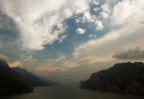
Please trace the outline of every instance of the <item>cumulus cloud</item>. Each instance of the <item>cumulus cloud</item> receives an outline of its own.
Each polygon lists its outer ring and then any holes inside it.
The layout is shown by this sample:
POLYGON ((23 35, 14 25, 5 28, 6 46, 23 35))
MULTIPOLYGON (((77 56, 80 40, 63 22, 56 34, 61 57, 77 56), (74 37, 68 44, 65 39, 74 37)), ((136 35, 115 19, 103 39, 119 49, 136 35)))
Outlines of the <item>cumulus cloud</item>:
POLYGON ((121 59, 128 60, 130 59, 135 60, 143 60, 144 58, 144 50, 143 50, 138 47, 137 48, 131 49, 124 51, 126 50, 116 53, 117 54, 113 55, 113 58, 121 59))
POLYGON ((89 38, 96 38, 96 35, 95 34, 91 34, 90 33, 89 38))
MULTIPOLYGON (((144 26, 143 25, 139 25, 139 23, 135 24, 130 24, 126 27, 117 30, 113 30, 103 37, 98 39, 94 39, 80 45, 75 48, 73 55, 73 59, 65 62, 65 67, 67 68, 71 68, 85 65, 89 66, 93 64, 100 63, 111 62, 112 63, 119 62, 110 56, 114 55, 113 54, 113 53, 118 51, 123 48, 125 48, 125 49, 140 46, 143 50, 143 42, 144 44, 143 37, 143 30, 144 26)), ((141 53, 142 55, 142 52, 141 53)))
MULTIPOLYGON (((12 19, 15 22, 16 28, 18 31, 20 45, 21 45, 23 50, 42 50, 46 44, 52 44, 57 40, 61 39, 62 36, 59 36, 66 31, 67 26, 64 24, 65 20, 75 15, 77 16, 82 13, 83 16, 80 18, 79 16, 76 20, 75 19, 76 23, 83 22, 92 22, 96 24, 96 29, 101 31, 104 27, 103 22, 102 20, 96 21, 96 17, 101 17, 105 18, 109 16, 109 11, 110 13, 109 7, 109 3, 108 5, 106 1, 104 4, 100 5, 101 9, 100 15, 98 16, 91 13, 89 4, 90 2, 96 5, 97 5, 101 4, 99 2, 101 1, 93 0, 60 0, 62 1, 54 0, 53 1, 47 0, 40 1, 36 0, 32 0, 28 1, 22 0, 6 0, 4 1, 0 0, 0 9, 1 15, 5 15, 12 19)), ((7 25, 3 27, 8 27, 8 23, 7 25)), ((1 24, 0 25, 2 28, 1 24)))
POLYGON ((102 11, 100 12, 100 16, 104 19, 108 18, 111 11, 110 12, 109 5, 110 7, 109 3, 107 3, 101 6, 102 11))
POLYGON ((76 28, 76 32, 79 34, 85 34, 86 30, 82 28, 78 28, 77 30, 76 28))
MULTIPOLYGON (((71 17, 71 16, 83 13, 83 17, 81 19, 84 21, 91 22, 95 22, 96 28, 96 29, 100 31, 104 28, 103 21, 104 20, 98 20, 101 18, 105 19, 109 17, 110 17, 110 13, 112 13, 112 22, 116 24, 119 24, 123 22, 129 18, 130 19, 134 19, 138 18, 143 15, 141 12, 142 9, 144 9, 143 4, 142 6, 143 2, 144 1, 138 2, 135 0, 123 0, 114 5, 114 8, 110 7, 110 4, 113 4, 114 1, 110 1, 104 0, 102 4, 99 0, 60 0, 62 1, 54 0, 52 1, 48 0, 44 0, 40 2, 41 1, 35 0, 26 1, 24 0, 6 0, 4 1, 0 0, 0 7, 1 15, 6 15, 12 19, 16 24, 16 26, 20 33, 19 33, 21 45, 22 45, 22 49, 27 50, 42 50, 46 44, 53 44, 55 41, 60 39, 59 35, 66 31, 66 25, 64 24, 64 20, 71 17), (101 10, 98 16, 91 13, 90 11, 90 7, 89 2, 90 2, 96 5, 96 6, 99 5, 101 10), (137 5, 137 7, 134 6, 137 5)), ((75 19, 76 23, 80 23, 78 22, 82 21, 78 19, 75 19)), ((0 25, 2 27, 3 27, 1 23, 0 25)))
POLYGON ((96 5, 99 5, 99 0, 92 0, 92 3, 96 5))
POLYGON ((79 23, 81 21, 79 19, 75 19, 75 23, 79 23))
POLYGON ((143 19, 143 15, 144 7, 143 5, 144 1, 130 0, 123 0, 119 2, 114 6, 112 16, 114 24, 115 25, 124 25, 124 23, 134 21, 138 21, 143 19))
MULTIPOLYGON (((142 23, 139 23, 143 21, 144 13, 144 1, 132 0, 60 0, 62 1, 56 0, 41 0, 43 1, 35 0, 28 0, 30 1, 22 0, 0 0, 0 28, 2 29, 7 27, 10 30, 16 30, 15 34, 18 36, 17 41, 15 41, 13 45, 12 42, 5 43, 4 40, 0 39, 0 48, 4 48, 3 51, 6 49, 12 49, 4 52, 7 53, 17 52, 17 56, 19 53, 16 49, 22 47, 23 52, 31 50, 40 50, 44 49, 44 46, 48 44, 52 44, 56 41, 62 42, 66 38, 69 36, 66 31, 68 27, 65 20, 70 19, 74 19, 78 27, 75 31, 79 34, 83 34, 90 30, 90 31, 94 30, 93 33, 94 34, 98 33, 100 30, 103 34, 95 38, 97 35, 88 34, 88 38, 94 38, 96 39, 89 39, 90 41, 81 44, 77 44, 74 49, 73 54, 71 59, 67 59, 63 56, 55 59, 49 64, 45 65, 46 67, 39 65, 38 60, 30 55, 18 60, 13 64, 20 64, 26 66, 31 66, 38 65, 42 67, 40 68, 46 69, 53 68, 52 71, 58 69, 62 69, 54 67, 59 61, 63 61, 64 70, 68 68, 85 65, 93 64, 97 62, 116 60, 117 59, 112 58, 113 53, 116 52, 122 48, 127 48, 123 50, 126 50, 138 46, 142 46, 144 42, 143 39, 143 28, 144 28, 142 23), (13 25, 7 23, 12 20, 13 25), (85 28, 83 27, 89 25, 90 25, 90 28, 85 28), (14 46, 11 48, 8 46, 14 46), (83 28, 78 28, 82 26, 83 28)), ((37 67, 39 71, 42 69, 37 67)))
MULTIPOLYGON (((110 30, 110 32, 108 32, 101 38, 94 39, 82 44, 81 44, 74 49, 73 58, 69 60, 66 60, 65 59, 63 67, 68 69, 71 68, 85 65, 89 66, 93 64, 99 63, 110 62, 119 62, 110 56, 114 55, 113 54, 113 53, 118 51, 122 48, 125 48, 125 50, 133 47, 142 46, 144 42, 143 39, 143 24, 139 24, 139 22, 141 22, 143 15, 142 16, 143 11, 143 7, 141 6, 140 8, 138 7, 140 13, 136 13, 138 14, 136 15, 131 16, 131 13, 133 13, 133 10, 129 10, 128 17, 127 17, 129 22, 122 20, 125 16, 126 12, 124 15, 123 12, 124 10, 128 10, 127 7, 124 6, 126 4, 122 4, 123 6, 124 7, 122 7, 118 5, 124 2, 127 4, 126 1, 128 0, 124 0, 122 1, 116 1, 119 2, 115 4, 111 11, 110 10, 108 5, 103 5, 103 12, 105 11, 107 15, 107 17, 101 16, 95 18, 95 25, 96 29, 100 31, 104 29, 104 21, 106 22, 106 20, 109 16, 110 20, 107 21, 111 23, 110 25, 115 26, 117 26, 122 25, 126 27, 122 27, 116 28, 109 26, 110 30), (122 14, 120 16, 120 17, 117 15, 117 17, 115 17, 116 13, 122 14), (123 11, 120 13, 119 12, 119 10, 116 11, 116 9, 120 9, 123 11), (137 21, 130 20, 134 18, 137 21), (102 18, 106 19, 105 20, 100 19, 102 18), (110 14, 111 12, 111 16, 110 14)), ((137 2, 133 0, 130 0, 128 6, 132 6, 134 4, 131 2, 137 2)), ((77 19, 79 20, 75 20, 77 23, 81 22, 81 18, 77 19)), ((91 16, 90 12, 87 17, 91 17, 91 16)), ((136 9, 138 8, 134 7, 132 8, 136 8, 136 9)), ((140 4, 140 0, 139 3, 137 4, 140 4)))
POLYGON ((96 16, 90 14, 90 11, 85 11, 83 17, 83 21, 91 23, 95 21, 96 17, 96 16))
POLYGON ((65 31, 66 27, 64 24, 64 20, 72 16, 72 15, 81 13, 89 9, 89 8, 88 4, 89 0, 79 0, 75 1, 71 0, 62 0, 60 1, 56 0, 50 1, 52 0, 42 0, 44 1, 32 0, 28 1, 22 0, 6 0, 4 1, 0 0, 0 8, 1 12, 5 14, 15 21, 16 25, 20 32, 20 39, 22 46, 23 49, 26 50, 41 50, 45 44, 51 44, 58 39, 59 39, 59 35, 63 33, 65 31))
POLYGON ((97 31, 98 30, 99 31, 103 30, 104 27, 102 21, 97 20, 95 23, 97 31))

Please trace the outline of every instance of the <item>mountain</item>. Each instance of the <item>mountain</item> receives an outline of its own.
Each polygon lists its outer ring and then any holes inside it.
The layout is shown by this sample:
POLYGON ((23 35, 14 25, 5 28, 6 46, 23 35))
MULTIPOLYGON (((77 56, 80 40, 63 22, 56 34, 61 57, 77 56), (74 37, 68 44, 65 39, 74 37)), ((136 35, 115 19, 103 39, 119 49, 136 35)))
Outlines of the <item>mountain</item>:
POLYGON ((80 87, 81 88, 97 90, 104 91, 117 92, 124 93, 128 93, 140 95, 144 95, 144 63, 140 62, 131 63, 129 62, 127 63, 120 63, 116 64, 112 67, 108 69, 100 71, 96 73, 93 73, 87 81, 81 82, 80 87))
POLYGON ((31 92, 33 91, 33 88, 31 87, 27 84, 25 82, 20 75, 11 68, 9 66, 6 61, 0 59, 0 96, 7 95, 19 94, 31 92))
POLYGON ((23 81, 27 81, 25 82, 31 86, 35 87, 36 86, 45 86, 57 84, 53 82, 42 78, 35 75, 26 70, 19 67, 14 67, 13 70, 17 72, 22 78, 23 79, 25 80, 23 81))

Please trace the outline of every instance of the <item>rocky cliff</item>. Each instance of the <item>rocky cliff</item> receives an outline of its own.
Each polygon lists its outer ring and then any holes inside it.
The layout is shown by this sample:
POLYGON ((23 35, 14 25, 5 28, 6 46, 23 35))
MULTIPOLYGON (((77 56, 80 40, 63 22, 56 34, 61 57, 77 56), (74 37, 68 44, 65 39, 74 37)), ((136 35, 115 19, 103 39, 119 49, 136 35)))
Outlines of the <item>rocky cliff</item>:
POLYGON ((108 69, 100 71, 91 75, 89 79, 80 84, 80 88, 93 89, 93 90, 108 91, 112 92, 129 93, 141 95, 144 95, 144 63, 140 62, 132 63, 128 62, 130 63, 120 63, 116 64, 112 67, 108 69))

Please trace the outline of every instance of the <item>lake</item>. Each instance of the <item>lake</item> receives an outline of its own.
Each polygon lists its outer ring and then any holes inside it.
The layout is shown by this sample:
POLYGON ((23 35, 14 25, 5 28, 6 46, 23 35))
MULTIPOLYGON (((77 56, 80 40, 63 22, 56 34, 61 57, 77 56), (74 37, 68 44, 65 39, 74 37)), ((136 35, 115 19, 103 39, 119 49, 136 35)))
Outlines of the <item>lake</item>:
POLYGON ((83 89, 78 88, 78 85, 67 85, 57 84, 59 85, 52 86, 40 87, 36 87, 34 92, 32 93, 25 94, 12 96, 4 98, 2 99, 144 99, 144 97, 137 96, 126 94, 120 94, 114 93, 102 92, 89 90, 83 89))

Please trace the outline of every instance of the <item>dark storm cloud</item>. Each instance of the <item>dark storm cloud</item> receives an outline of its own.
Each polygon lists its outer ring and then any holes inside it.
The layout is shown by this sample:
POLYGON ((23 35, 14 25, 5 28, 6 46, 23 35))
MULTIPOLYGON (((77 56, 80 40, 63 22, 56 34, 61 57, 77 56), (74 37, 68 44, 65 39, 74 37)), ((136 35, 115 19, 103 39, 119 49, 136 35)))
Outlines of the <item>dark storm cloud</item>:
POLYGON ((128 59, 139 60, 143 60, 144 58, 144 50, 139 48, 133 48, 135 49, 130 49, 126 51, 124 51, 117 53, 114 55, 113 54, 113 58, 122 59, 128 59))

